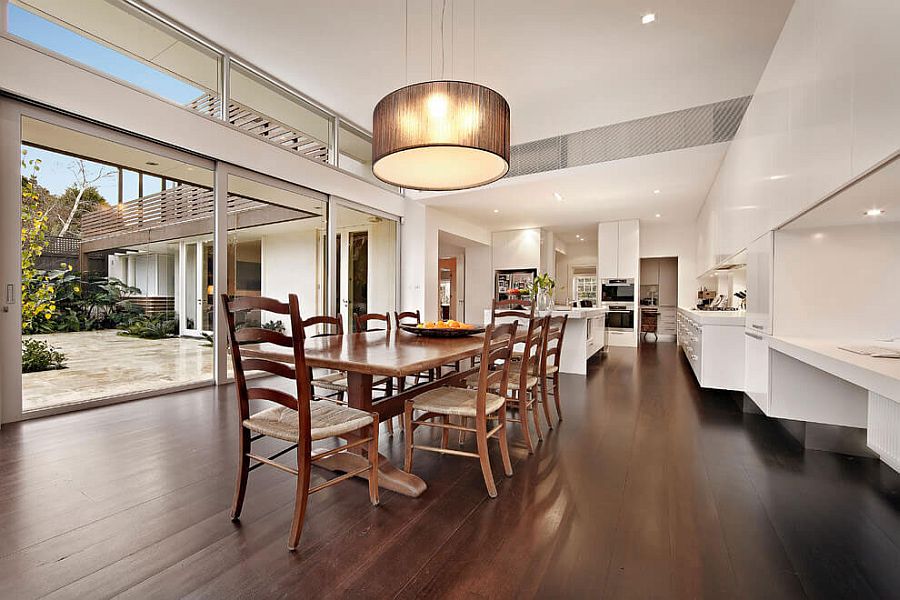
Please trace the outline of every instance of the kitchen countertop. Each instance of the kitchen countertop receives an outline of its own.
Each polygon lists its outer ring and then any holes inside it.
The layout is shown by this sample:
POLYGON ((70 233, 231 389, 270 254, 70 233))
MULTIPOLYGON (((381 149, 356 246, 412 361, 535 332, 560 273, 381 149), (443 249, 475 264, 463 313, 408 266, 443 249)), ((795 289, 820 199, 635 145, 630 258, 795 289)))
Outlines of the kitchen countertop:
MULTIPOLYGON (((557 307, 550 311, 536 311, 537 316, 545 316, 548 314, 555 317, 567 315, 571 319, 585 319, 598 317, 607 313, 608 311, 605 307, 587 308, 567 308, 557 307)), ((491 310, 486 308, 484 317, 487 324, 491 319, 491 310)))
POLYGON ((702 325, 744 326, 746 319, 746 311, 741 310, 735 311, 705 311, 694 309, 679 307, 679 311, 702 325))
POLYGON ((787 337, 771 336, 769 343, 770 348, 789 356, 858 386, 894 400, 900 403, 900 359, 878 358, 854 353, 840 349, 839 346, 857 345, 864 346, 875 346, 900 350, 900 343, 869 340, 846 340, 787 337))

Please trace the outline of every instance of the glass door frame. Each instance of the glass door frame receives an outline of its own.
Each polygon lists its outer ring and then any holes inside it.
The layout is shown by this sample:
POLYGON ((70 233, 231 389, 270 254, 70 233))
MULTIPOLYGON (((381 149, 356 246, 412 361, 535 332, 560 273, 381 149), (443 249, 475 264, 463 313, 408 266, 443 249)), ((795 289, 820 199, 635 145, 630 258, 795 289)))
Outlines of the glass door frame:
MULTIPOLYGON (((20 245, 21 209, 21 170, 22 122, 25 117, 175 160, 196 167, 213 171, 216 163, 209 159, 94 123, 5 96, 0 96, 0 210, 4 216, 0 221, 0 285, 2 292, 0 307, 0 423, 7 423, 144 397, 158 395, 166 391, 155 391, 100 399, 77 404, 23 412, 21 361, 21 249, 20 245)), ((208 385, 212 377, 206 380, 198 380, 196 387, 208 385)), ((184 385, 173 389, 185 389, 184 385)))
MULTIPOLYGON (((345 330, 352 331, 352 323, 347 321, 343 303, 339 295, 337 283, 348 279, 340 279, 345 275, 345 271, 338 262, 339 257, 348 256, 349 242, 349 235, 340 235, 355 230, 365 230, 371 233, 370 228, 341 228, 337 226, 334 217, 335 208, 341 207, 353 210, 392 221, 396 223, 394 305, 390 310, 397 312, 401 297, 401 281, 402 277, 401 256, 401 227, 404 221, 396 215, 357 203, 331 194, 328 201, 327 242, 328 270, 326 306, 331 316, 343 315, 345 320, 345 330), (342 245, 338 252, 338 236, 342 245)), ((349 295, 349 288, 344 292, 349 295)), ((371 244, 369 250, 370 254, 372 250, 371 244)))

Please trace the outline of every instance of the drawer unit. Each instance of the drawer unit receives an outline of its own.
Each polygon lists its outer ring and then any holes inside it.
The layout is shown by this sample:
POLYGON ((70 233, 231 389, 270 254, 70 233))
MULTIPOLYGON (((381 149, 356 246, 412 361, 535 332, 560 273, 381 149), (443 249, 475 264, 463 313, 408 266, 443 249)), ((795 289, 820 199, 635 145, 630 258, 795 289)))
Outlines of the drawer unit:
POLYGON ((677 311, 675 307, 660 307, 658 314, 658 322, 657 329, 659 334, 664 335, 676 335, 677 321, 677 311))
POLYGON ((686 311, 679 309, 675 320, 676 338, 691 366, 700 386, 706 388, 724 389, 739 391, 744 390, 744 326, 720 325, 702 324, 686 311))

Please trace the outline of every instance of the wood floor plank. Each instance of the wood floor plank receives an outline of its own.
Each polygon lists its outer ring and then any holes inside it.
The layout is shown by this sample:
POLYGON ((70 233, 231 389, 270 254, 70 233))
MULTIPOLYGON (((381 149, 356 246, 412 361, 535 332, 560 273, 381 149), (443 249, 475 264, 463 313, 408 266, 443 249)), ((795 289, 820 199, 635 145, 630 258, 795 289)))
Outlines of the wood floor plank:
MULTIPOLYGON (((492 458, 499 498, 488 499, 476 460, 420 453, 413 470, 429 484, 426 494, 415 500, 384 491, 381 507, 370 506, 364 482, 350 481, 312 496, 298 552, 285 550, 295 488, 292 477, 268 468, 253 472, 241 525, 228 520, 236 456, 236 415, 230 388, 195 390, 2 427, 0 438, 0 596, 14 598, 234 598, 261 597, 456 598, 602 597, 607 598, 887 598, 900 588, 900 476, 876 461, 802 450, 773 420, 740 413, 731 395, 698 389, 688 364, 672 344, 659 343, 632 349, 614 348, 601 360, 592 361, 587 377, 562 377, 564 420, 549 431, 532 456, 519 447, 512 451, 514 477, 505 478, 494 446, 492 458)), ((381 451, 396 464, 402 463, 403 433, 381 436, 381 451)))

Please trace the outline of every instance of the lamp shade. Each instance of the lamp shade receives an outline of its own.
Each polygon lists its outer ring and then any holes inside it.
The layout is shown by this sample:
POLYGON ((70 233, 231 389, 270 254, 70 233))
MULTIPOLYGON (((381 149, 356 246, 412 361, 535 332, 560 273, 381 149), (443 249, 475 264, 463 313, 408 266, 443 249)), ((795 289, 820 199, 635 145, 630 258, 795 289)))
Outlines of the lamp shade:
POLYGON ((431 81, 403 87, 385 96, 375 107, 373 117, 373 173, 382 181, 409 189, 440 191, 464 189, 484 185, 502 178, 509 169, 510 143, 510 112, 508 103, 499 93, 484 86, 472 83, 455 81, 431 81))

